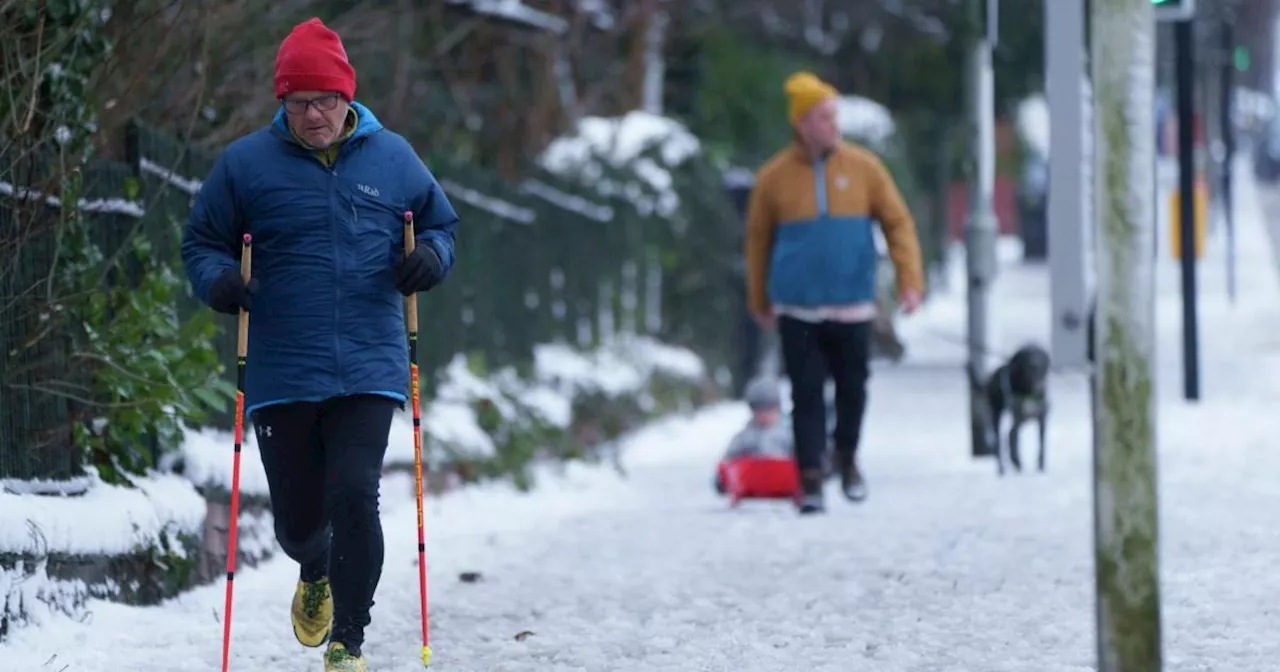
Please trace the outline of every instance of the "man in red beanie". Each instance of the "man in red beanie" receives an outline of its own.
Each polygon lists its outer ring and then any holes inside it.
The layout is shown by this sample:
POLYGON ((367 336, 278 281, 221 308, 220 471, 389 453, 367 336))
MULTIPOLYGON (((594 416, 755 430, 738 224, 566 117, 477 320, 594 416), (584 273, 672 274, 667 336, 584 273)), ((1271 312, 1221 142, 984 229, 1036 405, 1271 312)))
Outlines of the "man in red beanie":
POLYGON ((378 506, 380 473, 394 411, 406 401, 409 378, 402 296, 429 291, 443 281, 454 261, 454 231, 458 217, 433 176, 404 138, 384 128, 370 110, 355 101, 356 76, 338 35, 314 18, 295 27, 278 49, 274 81, 281 108, 270 125, 233 142, 218 160, 194 202, 181 253, 195 294, 217 312, 232 314, 253 309, 245 382, 246 412, 252 419, 269 485, 277 539, 284 552, 301 566, 290 615, 295 636, 305 646, 318 647, 328 641, 324 669, 333 672, 363 672, 368 667, 361 649, 385 552, 378 506), (237 269, 242 234, 253 234, 253 281, 244 284, 237 269), (403 256, 404 212, 415 213, 416 252, 403 256))

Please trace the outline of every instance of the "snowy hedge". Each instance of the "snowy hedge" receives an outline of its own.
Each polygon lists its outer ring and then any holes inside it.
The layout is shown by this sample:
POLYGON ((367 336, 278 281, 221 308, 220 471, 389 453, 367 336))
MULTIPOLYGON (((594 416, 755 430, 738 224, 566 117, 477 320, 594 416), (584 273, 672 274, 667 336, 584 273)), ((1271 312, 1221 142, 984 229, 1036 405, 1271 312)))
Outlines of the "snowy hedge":
MULTIPOLYGON (((424 460, 432 487, 440 489, 455 483, 509 477, 521 488, 532 487, 529 467, 538 460, 603 459, 612 440, 645 421, 665 413, 693 409, 714 395, 702 361, 692 352, 640 337, 624 337, 588 352, 557 344, 538 345, 529 372, 508 367, 491 373, 459 354, 440 374, 434 398, 422 400, 424 460)), ((179 459, 172 464, 214 501, 225 501, 231 477, 232 439, 228 432, 202 430, 187 440, 179 459)), ((248 431, 242 451, 241 501, 266 506, 267 485, 254 435, 248 431)), ((401 412, 393 424, 384 466, 387 471, 410 470, 413 464, 412 422, 407 412, 401 412)))
POLYGON ((653 245, 660 274, 660 313, 651 333, 666 343, 689 348, 705 358, 711 377, 723 387, 731 384, 729 357, 742 311, 739 289, 740 219, 725 190, 724 169, 712 163, 698 138, 676 119, 635 110, 621 117, 583 117, 572 131, 553 141, 537 160, 543 169, 599 197, 616 198, 646 220, 646 235, 653 245))

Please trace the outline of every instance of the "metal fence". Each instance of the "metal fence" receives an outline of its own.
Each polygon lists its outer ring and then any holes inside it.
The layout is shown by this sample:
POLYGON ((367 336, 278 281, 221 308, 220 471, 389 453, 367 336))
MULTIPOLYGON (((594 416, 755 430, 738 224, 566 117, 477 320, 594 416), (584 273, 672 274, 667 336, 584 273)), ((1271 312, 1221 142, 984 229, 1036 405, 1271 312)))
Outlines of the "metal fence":
MULTIPOLYGON (((714 272, 736 255, 736 219, 715 182, 687 187, 703 201, 690 210, 708 218, 726 213, 728 222, 699 222, 677 233, 669 220, 641 214, 622 196, 606 198, 537 171, 518 184, 471 165, 428 156, 427 161, 460 214, 456 264, 448 282, 420 298, 420 361, 425 371, 437 370, 459 353, 491 369, 528 364, 535 344, 559 340, 590 347, 623 332, 651 334, 711 350, 729 352, 733 325, 723 296, 733 294, 718 282, 734 282, 732 274, 714 272)), ((58 351, 70 336, 46 336, 30 349, 24 346, 40 329, 41 311, 50 309, 31 288, 56 261, 60 219, 69 211, 50 202, 13 197, 25 193, 19 176, 0 184, 0 239, 14 246, 0 251, 9 261, 0 273, 0 478, 59 479, 78 473, 82 457, 73 444, 73 424, 87 419, 86 406, 42 387, 42 381, 87 375, 58 351), (20 226, 30 226, 32 235, 17 235, 20 226)), ((133 123, 126 134, 127 163, 97 162, 87 167, 79 216, 91 218, 96 243, 108 254, 135 233, 151 238, 159 255, 172 254, 173 221, 185 221, 192 198, 215 158, 143 123, 133 123)), ((215 346, 232 376, 235 349, 234 318, 225 317, 215 346)), ((183 316, 205 308, 188 296, 179 308, 183 316)), ((214 426, 229 427, 234 419, 228 413, 210 420, 214 426)), ((426 374, 423 385, 429 395, 435 377, 426 374)))

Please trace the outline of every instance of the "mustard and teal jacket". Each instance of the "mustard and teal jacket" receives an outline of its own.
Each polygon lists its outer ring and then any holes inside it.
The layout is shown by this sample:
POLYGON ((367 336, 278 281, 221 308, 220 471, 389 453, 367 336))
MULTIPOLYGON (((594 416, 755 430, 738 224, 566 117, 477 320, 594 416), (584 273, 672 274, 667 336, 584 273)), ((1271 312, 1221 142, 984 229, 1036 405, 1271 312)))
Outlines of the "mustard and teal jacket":
POLYGON ((844 305, 875 302, 877 255, 872 226, 880 225, 896 270, 898 290, 924 291, 924 276, 915 223, 888 171, 875 153, 844 141, 825 156, 815 160, 796 142, 778 153, 758 171, 748 206, 748 225, 745 246, 747 294, 752 312, 767 313, 773 305, 808 307, 844 305))

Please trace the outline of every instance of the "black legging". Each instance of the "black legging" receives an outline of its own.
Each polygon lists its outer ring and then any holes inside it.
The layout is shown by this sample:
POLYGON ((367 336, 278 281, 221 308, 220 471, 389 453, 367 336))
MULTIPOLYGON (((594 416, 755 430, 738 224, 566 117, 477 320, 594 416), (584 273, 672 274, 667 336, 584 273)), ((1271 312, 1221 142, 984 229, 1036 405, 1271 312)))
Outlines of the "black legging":
POLYGON ((332 398, 322 402, 298 402, 267 406, 253 413, 254 425, 269 486, 277 538, 283 551, 302 566, 301 578, 310 581, 329 576, 334 603, 334 626, 330 639, 356 651, 362 645, 384 559, 383 535, 379 513, 379 482, 391 423, 398 401, 372 394, 332 398))

